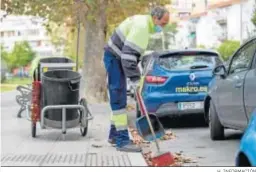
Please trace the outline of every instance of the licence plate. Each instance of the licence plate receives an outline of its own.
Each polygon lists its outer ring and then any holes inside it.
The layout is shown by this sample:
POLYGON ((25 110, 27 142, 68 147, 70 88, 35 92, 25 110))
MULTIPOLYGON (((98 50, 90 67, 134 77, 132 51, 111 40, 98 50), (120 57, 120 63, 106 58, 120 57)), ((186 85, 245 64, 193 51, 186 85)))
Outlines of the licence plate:
POLYGON ((202 109, 203 107, 203 102, 181 102, 179 103, 178 104, 178 109, 181 110, 189 110, 198 109, 202 109))

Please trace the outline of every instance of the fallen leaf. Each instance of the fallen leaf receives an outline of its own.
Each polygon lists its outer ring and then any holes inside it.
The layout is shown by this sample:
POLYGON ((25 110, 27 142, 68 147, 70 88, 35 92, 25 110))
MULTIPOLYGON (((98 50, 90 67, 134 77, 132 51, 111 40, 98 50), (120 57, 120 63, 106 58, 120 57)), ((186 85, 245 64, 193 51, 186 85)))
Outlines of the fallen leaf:
POLYGON ((126 108, 127 111, 131 111, 135 110, 135 105, 132 105, 128 104, 126 108))
POLYGON ((162 140, 169 140, 174 139, 177 137, 171 132, 166 132, 164 136, 159 139, 162 140))
POLYGON ((99 148, 103 147, 101 146, 103 145, 96 144, 92 144, 92 147, 99 148))
MULTIPOLYGON (((196 163, 196 161, 194 161, 190 158, 185 157, 181 154, 183 154, 183 151, 178 152, 174 153, 175 164, 171 165, 172 166, 182 166, 182 164, 191 163, 196 163)), ((142 146, 142 144, 144 144, 143 146, 149 147, 150 142, 147 141, 142 138, 135 129, 130 127, 129 130, 130 131, 133 138, 133 142, 138 145, 142 146)), ((148 165, 148 166, 152 166, 152 152, 150 151, 148 152, 143 153, 143 156, 148 165)), ((176 138, 176 137, 172 132, 168 132, 160 139, 163 140, 167 140, 176 138)))

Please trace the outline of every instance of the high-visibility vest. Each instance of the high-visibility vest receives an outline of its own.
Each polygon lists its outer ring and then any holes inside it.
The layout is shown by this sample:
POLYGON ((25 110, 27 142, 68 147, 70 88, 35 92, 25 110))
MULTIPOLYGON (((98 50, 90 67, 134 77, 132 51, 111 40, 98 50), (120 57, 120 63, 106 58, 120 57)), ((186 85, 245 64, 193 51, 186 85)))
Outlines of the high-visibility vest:
POLYGON ((123 21, 115 30, 108 42, 105 48, 113 53, 117 58, 121 59, 125 74, 128 78, 135 78, 140 76, 140 73, 137 67, 137 64, 139 61, 140 56, 143 55, 143 54, 147 47, 149 42, 150 34, 154 34, 154 24, 151 16, 149 15, 136 15, 131 17, 130 17, 123 21))

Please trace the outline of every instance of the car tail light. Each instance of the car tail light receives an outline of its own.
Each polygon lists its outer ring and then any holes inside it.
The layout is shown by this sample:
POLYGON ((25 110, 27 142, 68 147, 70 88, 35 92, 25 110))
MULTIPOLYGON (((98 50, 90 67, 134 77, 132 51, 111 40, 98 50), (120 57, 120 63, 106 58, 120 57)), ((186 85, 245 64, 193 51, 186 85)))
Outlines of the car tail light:
POLYGON ((146 76, 146 82, 149 83, 157 84, 161 84, 165 83, 165 82, 167 79, 167 77, 157 76, 146 76))

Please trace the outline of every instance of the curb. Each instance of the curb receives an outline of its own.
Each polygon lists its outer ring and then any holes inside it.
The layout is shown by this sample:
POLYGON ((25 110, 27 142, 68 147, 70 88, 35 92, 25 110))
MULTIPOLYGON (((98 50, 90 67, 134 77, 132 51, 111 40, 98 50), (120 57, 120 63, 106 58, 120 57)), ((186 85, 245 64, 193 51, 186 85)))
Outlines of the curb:
POLYGON ((145 160, 142 154, 143 153, 127 153, 131 164, 134 168, 135 167, 142 166, 147 167, 148 165, 145 160))
MULTIPOLYGON (((138 166, 142 166, 147 167, 148 165, 145 159, 144 158, 143 154, 141 153, 127 153, 128 156, 130 161, 131 165, 135 167, 138 166)), ((128 132, 129 134, 129 136, 133 141, 133 137, 130 131, 128 132)))

